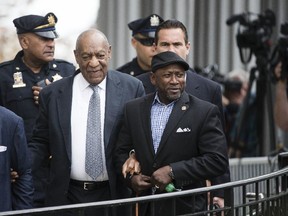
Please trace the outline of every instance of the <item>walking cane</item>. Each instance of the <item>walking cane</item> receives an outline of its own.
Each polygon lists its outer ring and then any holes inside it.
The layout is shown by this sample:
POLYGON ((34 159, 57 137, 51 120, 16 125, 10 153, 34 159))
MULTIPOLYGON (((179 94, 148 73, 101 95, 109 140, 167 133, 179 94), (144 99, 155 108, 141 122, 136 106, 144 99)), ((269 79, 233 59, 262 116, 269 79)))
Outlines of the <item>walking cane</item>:
MULTIPOLYGON (((135 207, 135 216, 139 216, 139 206, 138 202, 136 202, 135 207)), ((135 196, 138 197, 138 193, 137 192, 135 196)))

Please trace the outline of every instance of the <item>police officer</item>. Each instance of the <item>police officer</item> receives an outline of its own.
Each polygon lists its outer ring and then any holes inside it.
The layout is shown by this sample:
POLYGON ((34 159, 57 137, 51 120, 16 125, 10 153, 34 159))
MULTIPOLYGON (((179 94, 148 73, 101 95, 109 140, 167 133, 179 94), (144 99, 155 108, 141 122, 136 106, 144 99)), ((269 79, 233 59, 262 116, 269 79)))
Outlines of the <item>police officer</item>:
MULTIPOLYGON (((47 85, 64 77, 72 75, 76 68, 70 63, 64 60, 54 59, 55 43, 54 39, 58 37, 55 27, 58 18, 52 13, 48 13, 46 16, 30 15, 20 17, 13 20, 13 22, 16 28, 19 41, 22 50, 18 52, 14 59, 0 64, 0 104, 14 112, 24 120, 25 133, 28 143, 32 135, 32 130, 38 114, 38 102, 40 90, 47 85)), ((35 185, 34 200, 34 206, 39 207, 43 206, 44 196, 45 181, 47 173, 44 171, 36 174, 32 177, 41 179, 41 184, 35 185)), ((17 181, 19 170, 16 170, 11 173, 13 177, 17 181)), ((47 159, 47 164, 43 164, 43 167, 47 167, 49 162, 47 159)))
POLYGON ((46 85, 56 81, 62 78, 73 74, 75 70, 74 66, 66 61, 62 60, 54 59, 55 43, 54 39, 58 37, 55 27, 58 18, 52 13, 48 13, 46 16, 30 15, 20 17, 13 20, 13 22, 17 30, 18 37, 22 50, 18 52, 14 59, 0 64, 0 105, 4 106, 23 118, 25 127, 25 131, 28 142, 32 134, 33 125, 38 112, 38 99, 39 91, 46 85))
POLYGON ((153 46, 155 34, 155 30, 160 23, 164 21, 158 14, 153 14, 145 18, 138 19, 129 23, 128 26, 131 31, 132 29, 132 34, 131 45, 135 48, 137 56, 133 60, 116 69, 119 71, 129 74, 133 76, 137 76, 146 72, 151 72, 151 62, 152 58, 155 54, 155 49, 153 46))

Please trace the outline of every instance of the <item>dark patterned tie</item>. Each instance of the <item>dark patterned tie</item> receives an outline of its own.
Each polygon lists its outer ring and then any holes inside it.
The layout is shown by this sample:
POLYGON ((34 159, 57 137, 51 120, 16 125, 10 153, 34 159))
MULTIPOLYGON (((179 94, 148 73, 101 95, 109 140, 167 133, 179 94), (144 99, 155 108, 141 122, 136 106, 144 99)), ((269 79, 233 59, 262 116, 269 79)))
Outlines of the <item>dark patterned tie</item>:
POLYGON ((101 142, 101 128, 100 105, 100 97, 98 91, 98 86, 89 86, 93 89, 93 93, 90 99, 89 104, 87 121, 86 142, 86 148, 85 169, 86 173, 95 181, 96 179, 103 171, 102 149, 101 142))

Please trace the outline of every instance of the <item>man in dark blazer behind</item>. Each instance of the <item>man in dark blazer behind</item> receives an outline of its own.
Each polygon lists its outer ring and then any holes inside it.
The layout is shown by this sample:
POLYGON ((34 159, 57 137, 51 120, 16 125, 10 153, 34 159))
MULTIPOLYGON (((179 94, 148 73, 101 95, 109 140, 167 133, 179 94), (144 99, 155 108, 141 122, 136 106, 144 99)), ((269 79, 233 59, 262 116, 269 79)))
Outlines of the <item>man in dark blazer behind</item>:
POLYGON ((34 191, 32 179, 31 168, 31 163, 28 151, 27 143, 24 128, 23 120, 13 112, 1 106, 0 107, 0 212, 5 211, 18 210, 32 208, 33 206, 33 191, 34 191), (11 183, 10 169, 12 168, 13 170, 17 170, 19 176, 15 182, 11 183))
MULTIPOLYGON (((168 184, 174 183, 176 187, 184 190, 206 186, 205 180, 224 174, 228 167, 227 147, 225 137, 219 116, 219 109, 214 105, 186 93, 184 89, 186 82, 186 71, 189 67, 186 61, 173 52, 167 51, 155 55, 152 59, 152 73, 151 81, 157 88, 156 93, 128 102, 124 111, 124 123, 119 136, 114 154, 117 170, 121 173, 123 163, 128 157, 128 153, 135 148, 136 157, 140 164, 141 168, 141 174, 130 177, 132 189, 140 195, 147 195, 157 193, 163 193, 168 184)), ((194 202, 192 198, 187 197, 176 199, 176 215, 194 213, 193 209, 196 211, 204 210, 207 206, 205 195, 197 195, 194 202)), ((172 201, 166 200, 155 204, 155 211, 153 215, 173 215, 172 206, 172 201)), ((147 204, 140 204, 140 215, 151 215, 150 209, 147 204)))
MULTIPOLYGON (((80 69, 76 71, 74 76, 60 80, 43 89, 40 94, 40 114, 37 120, 32 140, 29 144, 33 157, 33 170, 37 170, 39 162, 50 156, 50 178, 46 193, 46 204, 47 206, 89 202, 113 199, 123 197, 122 190, 124 185, 119 185, 116 177, 116 173, 112 164, 112 152, 117 135, 119 131, 123 116, 123 108, 125 103, 130 100, 144 95, 144 89, 141 81, 129 75, 108 69, 108 63, 111 56, 111 48, 105 35, 101 32, 95 29, 91 29, 81 33, 77 40, 75 52, 75 57, 80 69), (102 133, 102 146, 105 150, 103 152, 103 172, 95 179, 89 176, 85 168, 86 125, 88 112, 89 99, 93 92, 90 85, 97 86, 100 97, 101 113, 101 119, 97 119, 101 122, 102 133)), ((104 214, 103 212, 97 212, 92 211, 87 215, 104 214)))

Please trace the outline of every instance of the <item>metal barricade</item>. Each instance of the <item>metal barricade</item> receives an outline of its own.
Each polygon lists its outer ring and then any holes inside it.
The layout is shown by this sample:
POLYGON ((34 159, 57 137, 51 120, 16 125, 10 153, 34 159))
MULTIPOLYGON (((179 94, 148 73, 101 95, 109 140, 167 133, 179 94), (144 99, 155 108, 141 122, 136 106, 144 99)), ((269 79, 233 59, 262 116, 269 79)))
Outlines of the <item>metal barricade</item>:
POLYGON ((125 199, 98 202, 72 205, 42 208, 38 208, 27 210, 4 212, 0 213, 0 216, 17 215, 47 215, 51 216, 56 215, 62 215, 66 210, 73 211, 79 215, 83 215, 83 210, 90 208, 105 208, 108 216, 108 210, 121 206, 133 206, 138 203, 149 203, 152 209, 156 204, 159 201, 166 199, 176 200, 178 198, 188 196, 194 197, 199 194, 205 194, 221 189, 225 189, 225 207, 218 209, 212 209, 212 204, 209 208, 213 210, 206 209, 205 211, 194 213, 185 214, 193 216, 200 215, 212 216, 222 213, 222 215, 233 216, 286 216, 288 212, 288 191, 287 187, 288 167, 265 175, 252 178, 241 180, 220 185, 196 189, 149 196, 125 199), (235 189, 240 188, 240 194, 242 194, 242 199, 240 203, 235 204, 233 197, 229 192, 232 188, 235 198, 235 189), (265 185, 264 189, 261 188, 265 185))
MULTIPOLYGON (((230 171, 231 179, 232 182, 251 178, 264 175, 272 172, 278 170, 278 157, 250 157, 248 158, 233 158, 229 160, 230 171)), ((241 188, 234 188, 234 202, 235 204, 239 204, 241 203, 243 199, 241 191, 241 188)), ((256 190, 255 189, 252 184, 246 187, 247 193, 250 193, 247 198, 249 200, 253 199, 252 193, 256 190)), ((262 183, 262 184, 259 185, 259 191, 265 191, 266 185, 262 183)), ((270 182, 270 187, 273 187, 272 182, 270 182)), ((259 195, 260 197, 263 195, 259 195)))

